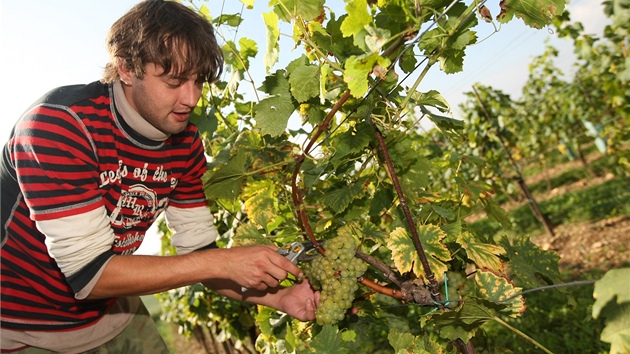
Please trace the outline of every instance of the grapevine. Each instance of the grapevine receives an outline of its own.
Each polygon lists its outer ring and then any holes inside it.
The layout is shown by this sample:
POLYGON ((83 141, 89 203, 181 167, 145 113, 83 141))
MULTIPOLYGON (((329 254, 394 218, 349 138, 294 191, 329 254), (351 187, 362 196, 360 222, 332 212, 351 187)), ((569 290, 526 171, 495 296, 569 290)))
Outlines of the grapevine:
POLYGON ((352 305, 353 295, 358 289, 357 278, 361 277, 367 269, 367 264, 355 256, 357 245, 356 240, 350 235, 340 235, 327 241, 326 256, 316 258, 312 263, 309 270, 314 286, 321 287, 321 295, 319 305, 316 314, 317 323, 321 325, 336 323, 344 318, 346 312, 352 305))

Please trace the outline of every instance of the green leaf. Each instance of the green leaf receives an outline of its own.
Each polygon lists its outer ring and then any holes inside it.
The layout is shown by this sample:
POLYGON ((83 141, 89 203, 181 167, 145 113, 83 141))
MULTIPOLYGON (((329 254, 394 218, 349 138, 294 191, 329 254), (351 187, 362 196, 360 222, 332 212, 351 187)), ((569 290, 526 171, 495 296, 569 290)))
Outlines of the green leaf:
POLYGON ((340 165, 348 155, 350 155, 362 152, 369 144, 372 138, 374 138, 374 131, 368 122, 361 122, 352 129, 344 132, 340 132, 334 135, 330 144, 335 147, 335 153, 331 160, 331 161, 336 167, 340 165))
MULTIPOLYGON (((417 276, 422 278, 426 277, 424 269, 415 248, 411 237, 404 228, 400 227, 392 231, 386 245, 392 252, 392 258, 399 272, 403 273, 411 271, 417 276)), ((451 257, 447 247, 440 242, 446 236, 445 232, 435 225, 422 225, 418 227, 418 235, 432 272, 434 273, 437 279, 443 279, 443 274, 447 271, 447 267, 443 262, 449 261, 451 257)))
POLYGON ((619 269, 611 269, 599 280, 595 284, 593 296, 595 299, 595 303, 593 304, 592 313, 593 318, 597 319, 602 309, 610 302, 616 298, 615 304, 619 305, 625 302, 630 302, 630 268, 621 268, 619 269))
POLYGON ((310 21, 321 15, 323 5, 325 1, 323 0, 270 0, 268 7, 274 6, 274 10, 283 21, 288 22, 292 22, 293 18, 300 16, 302 18, 299 20, 310 21))
POLYGON ((349 37, 357 34, 364 29, 364 27, 370 24, 372 20, 372 18, 368 11, 367 0, 350 0, 345 8, 348 15, 343 21, 340 28, 344 37, 349 37))
POLYGON ((293 100, 290 92, 288 80, 286 78, 283 70, 279 70, 274 74, 267 77, 259 89, 270 94, 270 96, 257 103, 254 109, 255 113, 254 117, 258 126, 263 134, 268 134, 272 136, 280 136, 285 130, 290 116, 298 106, 293 100))
POLYGON ((415 336, 408 332, 404 332, 395 328, 390 330, 387 337, 390 345, 394 348, 394 353, 399 354, 407 354, 411 353, 416 354, 441 354, 446 353, 445 349, 440 344, 436 342, 429 336, 415 336))
POLYGON ((502 273, 504 269, 504 264, 498 256, 507 253, 503 247, 496 245, 478 242, 470 232, 464 232, 457 237, 457 242, 464 248, 469 259, 474 262, 478 268, 488 268, 502 273))
POLYGON ((273 337, 273 327, 271 323, 272 318, 276 317, 276 311, 269 307, 263 306, 259 306, 255 319, 258 325, 258 329, 260 330, 262 335, 268 338, 273 337))
POLYGON ((449 220, 455 219, 456 215, 455 214, 452 210, 433 204, 429 204, 430 208, 443 218, 449 220))
POLYGON ((273 137, 278 136, 285 132, 290 116, 295 110, 296 107, 288 96, 274 96, 263 99, 255 107, 255 118, 258 126, 263 134, 268 134, 273 137))
POLYGON ((551 23, 554 17, 561 15, 564 10, 565 4, 565 0, 539 0, 535 1, 515 0, 503 0, 501 3, 501 11, 497 16, 497 20, 502 23, 507 23, 515 16, 522 19, 525 24, 531 27, 539 29, 551 23))
POLYGON ((427 111, 423 111, 424 114, 428 116, 431 121, 440 129, 446 131, 451 130, 460 131, 464 129, 465 123, 461 120, 456 119, 449 117, 435 114, 431 112, 427 111))
POLYGON ((356 181, 353 185, 349 187, 345 186, 341 188, 335 190, 329 191, 324 195, 322 197, 324 204, 338 214, 343 212, 350 204, 353 200, 357 198, 364 193, 363 187, 361 181, 356 181))
POLYGON ((443 112, 449 111, 450 107, 447 101, 438 91, 434 90, 429 90, 431 91, 425 92, 412 91, 411 94, 412 100, 416 105, 420 105, 434 107, 443 112))
POLYGON ((297 0, 297 11, 299 16, 301 16, 304 21, 310 21, 320 16, 322 13, 325 0, 297 0))
POLYGON ((448 74, 452 74, 460 72, 463 70, 463 62, 465 54, 464 50, 446 49, 442 53, 442 54, 439 58, 440 63, 440 67, 442 71, 448 74))
POLYGON ((244 37, 239 40, 240 50, 239 48, 239 53, 242 60, 246 61, 246 67, 249 67, 249 58, 254 58, 258 53, 258 47, 256 42, 250 39, 244 37))
POLYGON ((498 306, 486 300, 478 299, 470 297, 466 300, 461 307, 454 311, 446 311, 431 315, 431 320, 436 325, 440 337, 446 339, 453 340, 460 339, 467 343, 472 338, 479 327, 489 320, 493 319, 497 314, 497 310, 502 306, 498 306))
MULTIPOLYGON (((505 276, 497 274, 492 271, 482 269, 478 269, 475 275, 475 279, 477 286, 477 295, 481 298, 489 300, 493 302, 500 302, 505 299, 509 298, 521 292, 522 288, 517 287, 508 279, 505 276)), ((501 310, 504 312, 508 312, 511 317, 518 317, 526 310, 525 301, 522 296, 518 296, 504 303, 509 307, 501 310)))
POLYGON ((246 178, 247 155, 240 150, 236 155, 231 157, 227 164, 220 166, 216 172, 207 171, 202 178, 204 186, 204 191, 206 196, 209 200, 224 199, 235 199, 240 193, 242 185, 246 178))
POLYGON ((215 19, 214 20, 215 25, 225 25, 233 27, 238 27, 243 21, 243 20, 240 15, 234 14, 221 14, 220 16, 215 19))
MULTIPOLYGON (((349 350, 344 347, 341 333, 339 331, 335 325, 323 325, 321 332, 314 336, 311 342, 311 346, 317 353, 338 354, 344 354, 349 353, 349 350)), ((301 353, 309 353, 312 351, 306 350, 301 353)))
POLYGON ((390 344, 394 349, 394 353, 400 353, 398 352, 407 353, 409 352, 407 351, 413 348, 413 344, 416 338, 413 334, 409 333, 400 332, 394 329, 395 330, 391 330, 387 337, 390 344))
POLYGON ((601 316, 605 318, 605 327, 601 334, 600 339, 604 342, 611 343, 611 348, 610 353, 613 354, 630 352, 630 292, 629 290, 630 268, 610 269, 601 279, 596 282, 593 295, 595 299, 592 310, 592 315, 595 320, 601 316))
POLYGON ((558 264, 559 256, 554 251, 544 251, 534 244, 526 237, 516 237, 512 239, 505 236, 498 242, 506 251, 506 255, 510 260, 509 267, 512 274, 521 282, 523 287, 530 288, 535 288, 541 286, 541 278, 545 281, 542 285, 547 285, 550 283, 560 283, 558 264))
POLYGON ((506 211, 497 203, 492 199, 483 199, 482 202, 484 206, 484 210, 489 218, 493 220, 498 222, 502 226, 507 229, 513 228, 506 211))
MULTIPOLYGON (((607 306, 601 313, 606 319, 605 323, 606 325, 601 334, 600 339, 604 342, 610 343, 611 347, 610 354, 623 354, 630 353, 630 303, 626 302, 618 306, 607 306)), ((627 285, 627 278, 625 282, 627 285)))
POLYGON ((279 57, 279 46, 278 42, 279 38, 279 29, 278 24, 279 20, 277 14, 274 12, 262 13, 263 18, 266 28, 266 50, 263 61, 264 63, 266 72, 269 73, 269 69, 274 66, 277 62, 279 57))
POLYGON ((291 86, 291 92, 294 98, 300 103, 308 101, 311 98, 316 97, 320 94, 319 85, 319 67, 314 65, 305 65, 297 68, 290 73, 289 82, 291 86))
POLYGON ((447 236, 446 240, 451 241, 455 241, 462 231, 462 221, 458 219, 454 222, 447 224, 440 225, 440 227, 447 235, 447 236))
POLYGON ((268 223, 277 215, 277 204, 275 196, 275 185, 270 179, 251 182, 244 189, 242 196, 241 196, 244 200, 245 209, 249 218, 254 222, 261 227, 266 228, 268 223))

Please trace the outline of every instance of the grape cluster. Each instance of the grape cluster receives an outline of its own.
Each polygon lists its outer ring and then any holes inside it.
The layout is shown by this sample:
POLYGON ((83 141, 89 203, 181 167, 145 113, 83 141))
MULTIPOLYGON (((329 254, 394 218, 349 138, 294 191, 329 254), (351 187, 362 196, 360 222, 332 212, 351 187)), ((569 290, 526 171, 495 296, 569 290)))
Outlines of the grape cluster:
POLYGON ((310 276, 313 285, 321 287, 320 299, 316 314, 317 323, 321 325, 333 324, 343 319, 346 311, 350 308, 354 299, 354 293, 358 288, 357 280, 367 269, 367 264, 355 256, 357 244, 354 238, 350 235, 340 235, 325 242, 326 256, 317 258, 311 262, 310 268, 306 274, 310 276))

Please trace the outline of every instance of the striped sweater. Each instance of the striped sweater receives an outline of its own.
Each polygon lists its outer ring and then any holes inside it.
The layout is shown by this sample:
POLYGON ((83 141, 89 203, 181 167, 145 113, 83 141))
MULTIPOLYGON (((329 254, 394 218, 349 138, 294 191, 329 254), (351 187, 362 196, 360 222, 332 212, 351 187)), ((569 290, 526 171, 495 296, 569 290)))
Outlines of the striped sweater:
POLYGON ((173 224, 190 216, 190 209, 203 216, 202 230, 209 231, 195 239, 179 241, 183 248, 195 249, 210 244, 217 236, 204 196, 201 178, 207 166, 203 147, 196 127, 191 124, 181 133, 165 137, 161 140, 150 140, 130 127, 128 118, 121 119, 121 107, 113 98, 128 105, 123 95, 114 95, 116 85, 96 83, 63 87, 50 91, 28 110, 16 125, 4 149, 0 160, 1 206, 2 227, 0 257, 0 323, 2 328, 21 331, 51 331, 83 328, 94 323, 106 313, 117 299, 83 300, 88 295, 80 293, 92 284, 106 262, 115 254, 132 254, 141 244, 148 228, 163 210, 171 211, 173 224), (73 261, 66 264, 61 261, 69 258, 73 261))

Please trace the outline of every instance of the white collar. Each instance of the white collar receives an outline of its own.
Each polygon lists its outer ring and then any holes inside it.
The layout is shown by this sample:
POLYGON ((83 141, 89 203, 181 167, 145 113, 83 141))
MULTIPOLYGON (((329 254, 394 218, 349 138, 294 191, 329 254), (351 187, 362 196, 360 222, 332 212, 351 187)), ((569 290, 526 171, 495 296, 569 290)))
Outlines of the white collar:
POLYGON ((113 84, 113 90, 115 106, 121 115, 121 119, 125 121, 129 127, 139 134, 151 140, 158 141, 164 141, 171 136, 159 130, 152 125, 137 112, 133 108, 127 100, 120 80, 116 80, 113 84))

